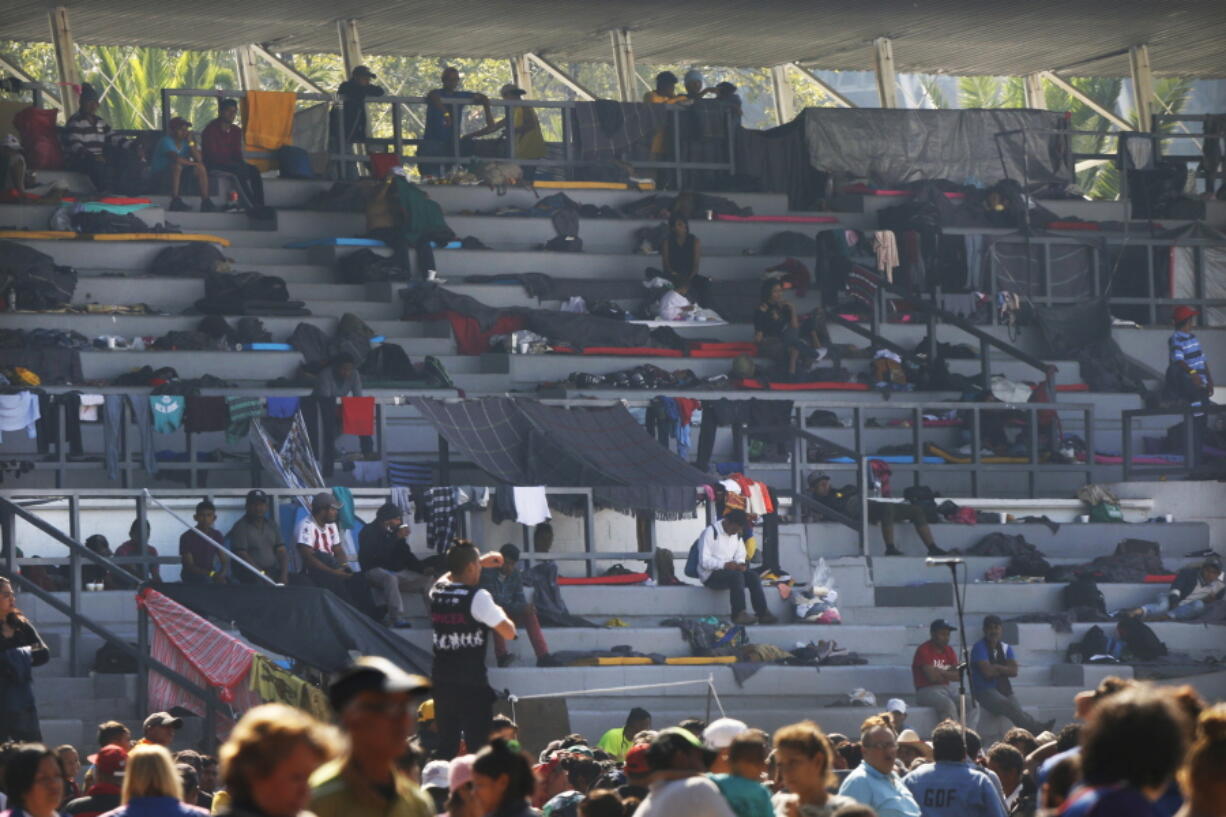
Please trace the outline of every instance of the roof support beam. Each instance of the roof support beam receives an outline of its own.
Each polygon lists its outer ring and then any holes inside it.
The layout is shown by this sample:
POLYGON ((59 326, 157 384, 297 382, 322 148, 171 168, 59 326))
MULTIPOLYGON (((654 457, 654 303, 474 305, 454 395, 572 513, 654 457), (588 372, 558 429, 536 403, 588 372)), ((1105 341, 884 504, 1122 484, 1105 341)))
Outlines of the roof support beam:
POLYGON ((1133 94, 1138 130, 1148 133, 1152 130, 1152 110, 1151 106, 1154 96, 1152 75, 1148 47, 1145 43, 1131 47, 1129 54, 1129 60, 1133 94))
MULTIPOLYGON (((18 65, 0 54, 0 70, 5 71, 25 83, 37 85, 42 85, 42 83, 18 65)), ((43 89, 42 94, 51 107, 62 109, 63 105, 60 100, 58 95, 53 95, 53 93, 43 89)))
POLYGON ((575 93, 579 99, 586 101, 592 101, 596 100, 596 95, 582 85, 553 62, 545 57, 534 53, 529 53, 525 55, 529 61, 575 93))
POLYGON ((772 90, 777 120, 779 125, 791 122, 795 115, 793 92, 787 77, 787 67, 785 63, 771 67, 772 90))
POLYGON ((1106 108, 1078 89, 1061 76, 1051 71, 1042 71, 1039 76, 1060 88, 1071 96, 1077 99, 1110 123, 1123 130, 1132 130, 1133 126, 1113 112, 1106 108))
POLYGON ((259 67, 256 56, 251 45, 243 45, 233 49, 238 69, 238 80, 241 90, 260 90, 259 67))
POLYGON ((337 25, 342 57, 346 78, 350 78, 354 68, 362 64, 363 60, 358 29, 358 21, 352 18, 338 20, 337 25))
POLYGON ((1033 73, 1023 76, 1023 82, 1024 104, 1026 108, 1033 109, 1045 109, 1046 107, 1042 86, 1042 77, 1038 74, 1033 73))
POLYGON ((254 44, 245 47, 256 57, 260 58, 277 71, 308 91, 319 93, 332 93, 316 83, 285 61, 262 45, 254 44))
POLYGON ((516 86, 525 91, 525 96, 530 99, 535 98, 530 69, 530 63, 527 54, 521 54, 511 58, 510 62, 512 71, 512 80, 516 86))
POLYGON ((881 108, 897 108, 896 72, 891 38, 884 37, 880 37, 874 40, 876 81, 881 108))
POLYGON ((635 79, 635 57, 629 29, 621 28, 609 31, 614 60, 614 68, 617 80, 619 95, 622 102, 631 102, 635 100, 637 91, 635 79))
POLYGON ((802 77, 819 88, 827 98, 831 99, 838 107, 851 108, 858 107, 849 99, 840 93, 811 70, 795 62, 787 64, 798 72, 802 77))
POLYGON ((70 116, 77 111, 77 91, 81 83, 81 77, 69 21, 68 8, 58 5, 49 11, 49 20, 59 79, 65 91, 61 94, 65 116, 70 116))

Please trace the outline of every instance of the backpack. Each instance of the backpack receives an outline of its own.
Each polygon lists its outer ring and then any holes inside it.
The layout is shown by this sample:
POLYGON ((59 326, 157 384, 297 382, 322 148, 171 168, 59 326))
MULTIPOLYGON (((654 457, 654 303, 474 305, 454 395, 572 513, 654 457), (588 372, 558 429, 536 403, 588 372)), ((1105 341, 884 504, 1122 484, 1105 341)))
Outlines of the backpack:
POLYGON ((1166 646, 1149 626, 1138 618, 1127 617, 1118 621, 1117 632, 1127 648, 1135 657, 1145 661, 1153 660, 1166 655, 1168 651, 1166 646))
POLYGON ((692 544, 688 553, 684 572, 687 577, 698 579, 700 578, 701 548, 702 535, 706 532, 705 528, 703 532, 692 544))
POLYGON ((1121 508, 1118 504, 1107 502, 1100 502, 1091 507, 1089 514, 1089 521, 1093 523, 1119 523, 1124 521, 1124 516, 1121 508))
POLYGON ((150 226, 137 216, 131 213, 121 214, 101 211, 99 212, 80 212, 72 214, 70 218, 73 229, 83 234, 126 233, 147 233, 151 231, 150 226))
POLYGON ((1106 611, 1105 597, 1090 574, 1083 573, 1076 576, 1074 580, 1065 586, 1062 591, 1062 601, 1064 610, 1071 610, 1081 607, 1087 607, 1096 610, 1105 615, 1106 611))
MULTIPOLYGON (((137 672, 137 662, 133 656, 110 642, 105 642, 96 652, 93 668, 93 672, 112 674, 132 674, 137 672)), ((135 644, 129 645, 135 648, 135 644)))
POLYGON ((277 149, 276 156, 281 178, 312 179, 318 178, 311 167, 310 154, 302 148, 290 145, 285 145, 277 149))
POLYGON ((188 244, 168 247, 158 252, 150 264, 149 273, 154 276, 177 277, 196 277, 203 278, 212 273, 229 272, 230 263, 217 246, 207 243, 196 242, 188 244))
POLYGON ((416 371, 409 357, 401 345, 390 343, 384 343, 371 350, 360 367, 360 374, 373 381, 405 381, 418 379, 416 371))
POLYGON ((382 256, 367 248, 363 248, 342 257, 336 263, 337 280, 342 283, 358 284, 370 282, 388 281, 393 275, 405 272, 388 258, 382 256))
POLYGON ((307 365, 313 365, 317 367, 327 362, 332 356, 331 343, 322 329, 310 323, 300 322, 287 340, 291 346, 302 354, 307 365))
POLYGON ((569 208, 559 208, 552 213, 551 219, 556 235, 543 245, 544 250, 559 252, 583 252, 583 240, 578 237, 579 229, 579 215, 577 211, 569 208))
POLYGON ((77 284, 77 273, 71 268, 56 265, 52 257, 26 245, 10 241, 0 241, 0 293, 6 293, 12 289, 16 297, 16 305, 10 304, 10 309, 36 310, 62 307, 70 303, 77 284))

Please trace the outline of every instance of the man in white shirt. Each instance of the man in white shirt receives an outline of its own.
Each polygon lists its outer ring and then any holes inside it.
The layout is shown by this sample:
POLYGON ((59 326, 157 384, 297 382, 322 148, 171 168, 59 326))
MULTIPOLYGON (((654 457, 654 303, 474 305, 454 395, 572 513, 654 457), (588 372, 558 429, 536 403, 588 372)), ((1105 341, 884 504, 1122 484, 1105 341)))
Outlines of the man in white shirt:
POLYGON ((352 603, 350 579, 354 574, 348 564, 348 560, 336 522, 339 503, 330 492, 323 491, 314 496, 311 505, 311 514, 303 519, 298 525, 295 532, 295 541, 303 566, 303 572, 316 586, 331 590, 340 597, 352 603))
POLYGON ((733 622, 740 625, 773 624, 778 620, 768 609, 759 573, 749 568, 745 546, 740 534, 749 525, 745 511, 734 509, 704 531, 699 540, 699 577, 705 586, 712 589, 729 591, 733 622), (747 589, 749 594, 754 613, 745 610, 745 593, 747 589))
POLYGON ((687 817, 733 817, 733 813, 717 785, 703 773, 715 753, 706 749, 693 734, 679 727, 670 727, 659 732, 652 742, 646 758, 653 775, 649 793, 637 810, 634 817, 673 817, 678 814, 687 817))

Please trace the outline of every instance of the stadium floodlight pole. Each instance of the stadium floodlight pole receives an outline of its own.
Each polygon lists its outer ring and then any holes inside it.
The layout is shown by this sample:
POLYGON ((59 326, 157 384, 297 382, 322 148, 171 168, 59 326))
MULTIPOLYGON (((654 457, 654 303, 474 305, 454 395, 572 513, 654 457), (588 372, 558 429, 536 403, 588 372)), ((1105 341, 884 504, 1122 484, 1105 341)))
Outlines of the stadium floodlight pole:
POLYGON ((931 567, 943 565, 949 567, 951 575, 951 584, 957 617, 960 642, 959 687, 959 715, 962 732, 965 736, 967 720, 967 700, 966 677, 970 670, 969 654, 967 646, 962 595, 959 591, 957 576, 957 565, 962 565, 965 572, 966 566, 964 560, 960 558, 936 558, 930 557, 925 560, 926 566, 931 567))

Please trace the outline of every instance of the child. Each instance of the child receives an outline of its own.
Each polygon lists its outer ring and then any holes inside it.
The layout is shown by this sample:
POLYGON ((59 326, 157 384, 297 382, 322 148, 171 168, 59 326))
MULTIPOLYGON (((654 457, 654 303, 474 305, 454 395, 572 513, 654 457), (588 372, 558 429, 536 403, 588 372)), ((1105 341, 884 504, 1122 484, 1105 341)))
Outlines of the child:
POLYGON ((197 524, 194 530, 184 532, 180 538, 179 549, 182 562, 181 580, 185 583, 206 583, 212 579, 217 582, 224 582, 229 563, 228 558, 224 552, 215 548, 202 538, 202 534, 218 544, 222 543, 223 535, 213 527, 217 516, 215 507, 210 500, 202 500, 196 507, 194 518, 197 524), (215 558, 220 558, 220 566, 216 576, 212 576, 212 566, 215 558))
POLYGON ((774 810, 768 790, 761 782, 766 769, 768 752, 766 734, 759 730, 751 729, 735 737, 729 747, 729 763, 733 772, 729 774, 715 774, 709 775, 717 785, 736 817, 774 817, 774 810))

